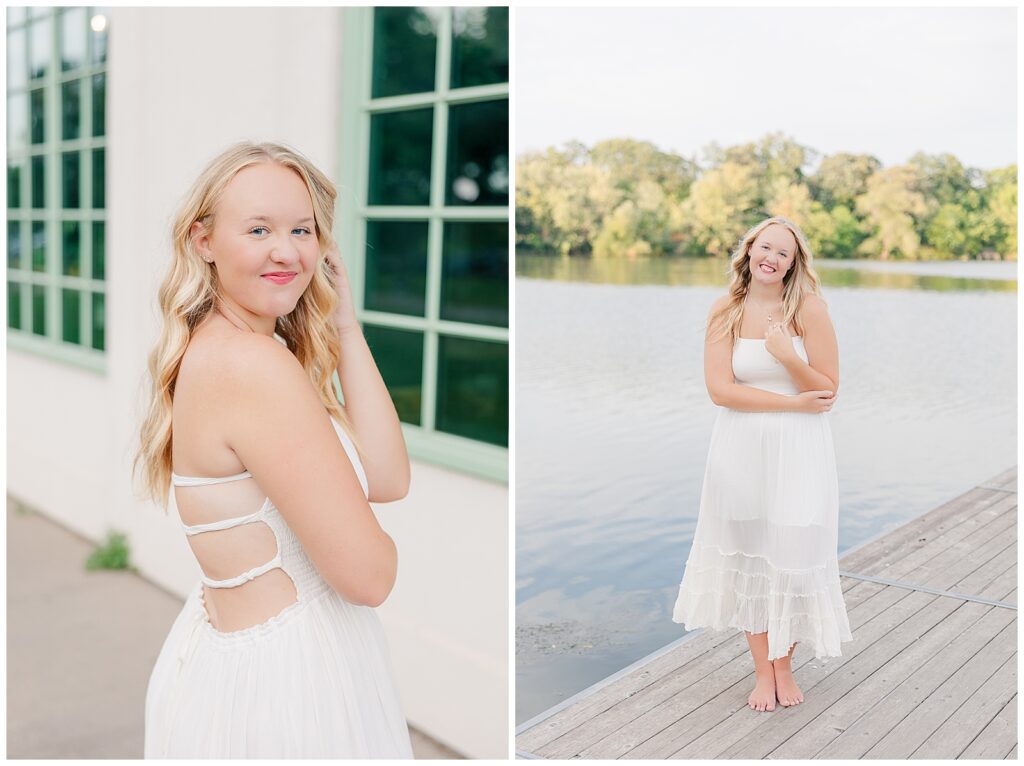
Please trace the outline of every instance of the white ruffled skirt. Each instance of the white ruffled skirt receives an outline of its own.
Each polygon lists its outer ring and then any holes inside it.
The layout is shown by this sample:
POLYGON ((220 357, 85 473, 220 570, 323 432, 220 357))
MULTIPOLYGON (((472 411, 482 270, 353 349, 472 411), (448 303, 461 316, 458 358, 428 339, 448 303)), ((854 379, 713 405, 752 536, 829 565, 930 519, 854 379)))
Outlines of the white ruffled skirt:
POLYGON ((768 635, 769 660, 786 656, 793 642, 807 643, 817 657, 841 656, 840 642, 852 639, 839 579, 837 557, 838 489, 835 456, 828 413, 764 412, 752 413, 720 408, 714 424, 701 494, 698 523, 673 612, 673 620, 689 630, 702 627, 717 631, 731 628, 768 635))
POLYGON ((349 603, 323 585, 263 624, 237 631, 221 632, 212 627, 203 608, 201 583, 189 596, 168 635, 151 674, 146 700, 144 758, 412 758, 409 733, 394 686, 385 635, 374 609, 349 603))

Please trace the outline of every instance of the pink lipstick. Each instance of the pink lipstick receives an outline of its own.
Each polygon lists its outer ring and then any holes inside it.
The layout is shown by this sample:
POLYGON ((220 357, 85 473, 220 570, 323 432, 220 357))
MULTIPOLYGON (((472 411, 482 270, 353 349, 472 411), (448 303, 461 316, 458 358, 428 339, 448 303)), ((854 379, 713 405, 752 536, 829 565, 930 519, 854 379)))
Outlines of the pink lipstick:
POLYGON ((270 273, 262 274, 261 277, 276 284, 281 285, 287 284, 295 278, 297 272, 274 272, 270 273))

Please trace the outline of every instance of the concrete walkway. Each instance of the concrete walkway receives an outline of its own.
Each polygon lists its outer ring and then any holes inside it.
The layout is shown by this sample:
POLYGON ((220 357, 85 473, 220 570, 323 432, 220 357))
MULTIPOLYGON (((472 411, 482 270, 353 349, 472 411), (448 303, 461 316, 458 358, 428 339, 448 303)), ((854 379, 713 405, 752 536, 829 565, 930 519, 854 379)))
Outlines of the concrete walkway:
MULTIPOLYGON (((52 521, 19 505, 7 496, 7 758, 142 758, 145 696, 148 679, 168 629, 181 608, 182 601, 139 576, 125 571, 86 571, 84 564, 94 545, 52 521)), ((414 730, 412 734, 416 759, 461 758, 458 754, 414 730)))

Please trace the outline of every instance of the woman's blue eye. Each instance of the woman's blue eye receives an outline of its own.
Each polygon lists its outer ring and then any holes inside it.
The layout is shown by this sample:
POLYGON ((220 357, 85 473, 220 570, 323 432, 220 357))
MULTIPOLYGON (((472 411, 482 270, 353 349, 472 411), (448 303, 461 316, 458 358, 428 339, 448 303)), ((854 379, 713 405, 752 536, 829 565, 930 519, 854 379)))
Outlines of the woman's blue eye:
MULTIPOLYGON (((310 234, 312 232, 308 228, 304 227, 298 227, 292 231, 300 231, 306 234, 310 234)), ((254 233, 258 230, 266 230, 267 227, 261 226, 257 226, 250 229, 250 233, 254 233)))

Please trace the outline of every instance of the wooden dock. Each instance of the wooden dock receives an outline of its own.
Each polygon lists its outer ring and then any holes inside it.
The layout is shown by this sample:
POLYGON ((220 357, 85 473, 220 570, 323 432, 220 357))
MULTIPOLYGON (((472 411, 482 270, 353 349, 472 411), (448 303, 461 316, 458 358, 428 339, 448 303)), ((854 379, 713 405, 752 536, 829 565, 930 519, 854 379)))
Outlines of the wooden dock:
POLYGON ((518 727, 515 739, 518 758, 653 758, 1000 759, 1017 759, 1017 619, 1017 472, 1016 465, 941 506, 845 553, 839 561, 842 586, 854 641, 843 643, 843 657, 816 660, 807 646, 798 642, 793 659, 794 675, 804 695, 804 703, 767 712, 752 711, 745 703, 755 680, 747 642, 742 631, 707 632, 699 629, 518 727))

